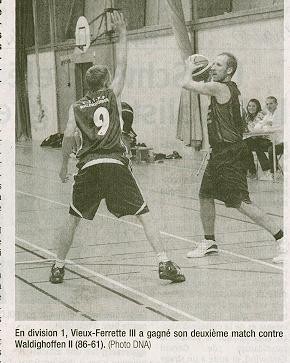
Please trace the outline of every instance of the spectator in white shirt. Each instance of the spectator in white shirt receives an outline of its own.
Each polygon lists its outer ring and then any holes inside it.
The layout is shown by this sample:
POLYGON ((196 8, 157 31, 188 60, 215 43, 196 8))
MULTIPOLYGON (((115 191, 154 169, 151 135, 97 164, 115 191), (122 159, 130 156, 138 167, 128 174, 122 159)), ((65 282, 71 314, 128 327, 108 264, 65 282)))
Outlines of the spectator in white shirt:
MULTIPOLYGON (((264 131, 277 130, 277 134, 275 137, 276 148, 275 146, 276 154, 276 166, 278 171, 278 166, 277 155, 281 155, 284 151, 283 134, 283 118, 279 109, 278 108, 278 103, 276 97, 272 96, 268 96, 266 100, 266 107, 267 111, 266 114, 261 121, 256 124, 254 130, 259 131, 264 131)), ((270 170, 264 173, 260 180, 272 180, 274 171, 273 154, 273 147, 272 143, 270 144, 267 151, 269 155, 270 166, 270 170)))

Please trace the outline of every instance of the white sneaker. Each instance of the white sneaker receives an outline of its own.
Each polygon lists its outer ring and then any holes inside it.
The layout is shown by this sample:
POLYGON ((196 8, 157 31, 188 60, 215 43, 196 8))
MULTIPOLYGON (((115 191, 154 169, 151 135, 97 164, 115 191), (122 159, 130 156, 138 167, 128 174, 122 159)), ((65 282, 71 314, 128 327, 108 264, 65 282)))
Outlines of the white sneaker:
POLYGON ((264 181, 272 181, 273 179, 273 175, 270 171, 266 171, 260 178, 259 176, 259 180, 264 181))
POLYGON ((216 242, 211 240, 205 240, 199 244, 195 249, 187 253, 187 258, 199 258, 207 256, 213 254, 217 254, 218 252, 218 248, 216 242))
POLYGON ((277 256, 272 259, 272 262, 275 263, 283 263, 285 259, 286 253, 286 242, 284 238, 283 238, 277 241, 277 252, 278 252, 277 256))

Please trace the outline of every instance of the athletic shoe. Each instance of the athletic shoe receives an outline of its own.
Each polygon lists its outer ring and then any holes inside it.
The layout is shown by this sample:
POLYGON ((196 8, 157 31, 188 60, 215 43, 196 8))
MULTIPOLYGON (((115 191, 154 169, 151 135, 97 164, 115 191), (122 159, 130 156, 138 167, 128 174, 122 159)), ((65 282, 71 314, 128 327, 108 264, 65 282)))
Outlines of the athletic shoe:
POLYGON ((54 284, 62 283, 63 282, 64 274, 65 274, 64 267, 60 268, 59 267, 55 267, 55 265, 53 265, 51 269, 51 273, 50 276, 49 281, 54 284))
POLYGON ((260 178, 259 176, 259 180, 264 181, 273 181, 273 175, 270 171, 266 171, 260 178))
POLYGON ((217 254, 218 252, 218 247, 215 241, 210 240, 206 240, 202 242, 195 248, 195 249, 189 252, 188 251, 187 257, 190 258, 199 258, 207 256, 213 254, 217 254))
POLYGON ((174 263, 175 262, 169 261, 165 261, 167 262, 160 262, 159 265, 159 277, 160 279, 169 280, 176 283, 183 282, 185 281, 185 277, 182 273, 179 266, 174 263))
POLYGON ((277 241, 277 252, 278 252, 277 256, 272 259, 272 262, 275 263, 283 263, 285 259, 286 253, 286 242, 284 238, 283 238, 277 241))

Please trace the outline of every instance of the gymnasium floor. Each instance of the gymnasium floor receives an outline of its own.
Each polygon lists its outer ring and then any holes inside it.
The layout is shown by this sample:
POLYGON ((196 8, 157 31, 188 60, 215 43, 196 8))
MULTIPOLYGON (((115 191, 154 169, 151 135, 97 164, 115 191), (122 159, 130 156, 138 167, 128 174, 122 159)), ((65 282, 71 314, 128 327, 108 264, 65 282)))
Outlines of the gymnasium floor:
MULTIPOLYGON (((187 259, 186 254, 202 236, 197 195, 201 178, 195 175, 201 160, 194 160, 188 150, 181 160, 167 160, 163 163, 134 165, 134 172, 158 224, 167 247, 169 256, 181 266, 186 276, 186 283, 175 284, 158 279, 156 257, 146 241, 143 231, 133 216, 118 220, 108 213, 103 204, 93 222, 82 221, 68 257, 70 261, 63 284, 53 285, 48 282, 51 263, 44 260, 53 259, 56 248, 57 239, 66 216, 70 199, 71 183, 62 184, 57 177, 61 154, 60 150, 50 149, 28 144, 19 144, 16 148, 16 320, 88 320, 151 321, 155 320, 272 321, 283 319, 283 265, 273 265, 270 260, 275 254, 275 247, 270 235, 232 209, 227 209, 221 204, 217 204, 217 241, 221 250, 219 255, 200 259, 187 259)), ((283 184, 250 180, 249 185, 253 200, 271 214, 278 223, 283 223, 283 184)), ((70 161, 70 174, 74 172, 75 160, 70 161)))

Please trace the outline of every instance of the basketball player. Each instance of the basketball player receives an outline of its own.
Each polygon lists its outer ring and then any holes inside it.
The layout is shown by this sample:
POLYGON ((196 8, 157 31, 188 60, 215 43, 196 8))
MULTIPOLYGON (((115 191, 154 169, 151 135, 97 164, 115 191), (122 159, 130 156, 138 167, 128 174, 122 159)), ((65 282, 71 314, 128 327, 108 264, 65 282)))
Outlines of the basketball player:
POLYGON ((277 244, 278 255, 273 260, 274 264, 283 262, 286 250, 283 232, 277 224, 250 200, 246 176, 247 172, 247 146, 242 137, 243 128, 240 110, 239 91, 236 84, 231 80, 237 68, 237 60, 231 53, 223 53, 218 55, 212 66, 212 81, 207 83, 192 81, 192 73, 200 67, 196 65, 189 58, 186 62, 186 67, 182 87, 197 93, 210 96, 210 102, 207 121, 209 141, 211 149, 211 155, 203 177, 199 193, 200 205, 200 214, 204 232, 204 241, 199 244, 196 249, 188 253, 187 257, 194 258, 206 256, 219 251, 215 239, 215 199, 223 201, 227 207, 236 209, 250 218, 259 225, 271 233, 277 244))
POLYGON ((65 133, 62 147, 63 157, 63 163, 59 174, 63 183, 67 180, 68 161, 74 142, 74 134, 77 127, 81 131, 82 145, 77 155, 79 161, 77 165, 78 173, 74 178, 72 197, 68 219, 60 241, 56 260, 51 270, 50 283, 62 283, 64 276, 64 262, 73 240, 76 230, 82 217, 92 221, 97 211, 101 200, 105 199, 109 211, 117 217, 128 215, 136 215, 143 227, 147 238, 153 249, 157 254, 159 262, 159 278, 181 283, 186 280, 177 265, 168 259, 161 241, 160 234, 156 230, 155 223, 149 213, 148 207, 128 166, 125 149, 121 141, 120 110, 120 96, 124 86, 127 62, 126 37, 126 26, 122 15, 115 11, 112 15, 112 20, 119 35, 119 43, 117 49, 117 65, 114 79, 110 83, 110 74, 106 66, 96 65, 89 68, 85 76, 89 91, 86 96, 72 105, 69 111, 69 118, 65 133))

